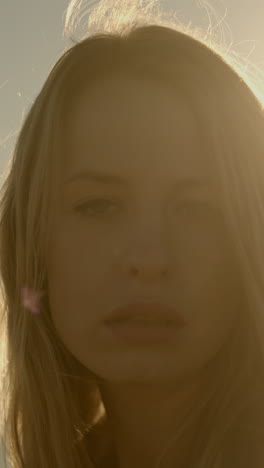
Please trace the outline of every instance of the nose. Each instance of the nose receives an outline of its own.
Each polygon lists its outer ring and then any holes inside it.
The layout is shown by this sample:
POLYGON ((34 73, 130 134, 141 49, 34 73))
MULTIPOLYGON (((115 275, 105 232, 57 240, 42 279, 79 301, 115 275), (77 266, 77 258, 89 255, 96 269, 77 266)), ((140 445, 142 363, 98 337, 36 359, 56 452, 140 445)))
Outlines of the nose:
POLYGON ((142 256, 132 257, 127 260, 126 267, 127 273, 131 276, 140 278, 145 281, 148 280, 152 281, 156 279, 167 277, 168 273, 168 264, 160 259, 154 258, 147 258, 146 253, 142 256))
POLYGON ((140 279, 143 281, 155 281, 167 277, 169 274, 170 266, 169 259, 171 258, 168 251, 168 243, 164 237, 160 234, 160 229, 153 230, 146 229, 140 234, 139 232, 130 239, 129 246, 124 249, 117 249, 119 260, 119 264, 124 275, 140 279))

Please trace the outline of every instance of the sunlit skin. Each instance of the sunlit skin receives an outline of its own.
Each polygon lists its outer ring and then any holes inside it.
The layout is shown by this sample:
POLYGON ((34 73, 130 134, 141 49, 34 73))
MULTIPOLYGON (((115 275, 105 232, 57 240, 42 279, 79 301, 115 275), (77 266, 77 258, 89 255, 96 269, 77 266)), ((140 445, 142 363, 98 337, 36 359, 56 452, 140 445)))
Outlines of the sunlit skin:
MULTIPOLYGON (((191 110, 173 95, 170 89, 154 83, 114 76, 86 91, 75 102, 65 122, 65 133, 62 144, 60 183, 56 200, 48 262, 48 274, 50 310, 58 334, 71 353, 84 365, 98 376, 98 381, 112 434, 120 468, 153 468, 166 442, 173 436, 194 398, 198 396, 205 381, 205 367, 224 345, 234 327, 244 303, 239 272, 227 229, 213 187, 207 184, 190 190, 179 188, 179 182, 186 178, 211 180, 210 166, 211 156, 201 139, 191 110), (141 300, 147 297, 156 302, 174 306, 187 321, 186 328, 175 332, 175 337, 156 346, 125 344, 107 335, 102 322, 114 307, 141 300), (121 182, 86 180, 68 181, 76 173, 86 170, 119 176, 121 182), (90 202, 79 212, 79 205, 90 202)), ((180 464, 187 461, 195 428, 191 428, 182 442, 174 447, 173 460, 180 464)), ((164 467, 175 466, 169 456, 164 467)))

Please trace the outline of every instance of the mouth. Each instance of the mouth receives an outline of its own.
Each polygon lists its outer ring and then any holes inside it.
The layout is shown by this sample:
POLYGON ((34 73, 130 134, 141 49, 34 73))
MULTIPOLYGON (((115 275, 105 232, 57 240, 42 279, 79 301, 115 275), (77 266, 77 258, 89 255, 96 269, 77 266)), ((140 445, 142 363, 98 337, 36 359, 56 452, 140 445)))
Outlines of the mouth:
POLYGON ((169 307, 162 304, 152 303, 148 303, 136 303, 128 304, 113 310, 105 320, 107 324, 114 323, 119 324, 127 322, 136 324, 141 325, 147 324, 166 325, 173 324, 184 325, 185 321, 182 316, 180 316, 177 310, 172 307, 169 307))
POLYGON ((161 318, 156 318, 139 315, 129 317, 125 318, 114 319, 110 321, 106 322, 108 323, 117 324, 121 324, 128 323, 138 325, 167 325, 172 324, 172 321, 161 318))
POLYGON ((185 327, 186 323, 184 319, 172 308, 158 304, 142 303, 130 304, 112 311, 108 318, 104 321, 106 326, 107 335, 114 339, 114 343, 119 343, 126 346, 150 346, 160 344, 166 346, 175 341, 175 336, 179 340, 179 335, 185 327))

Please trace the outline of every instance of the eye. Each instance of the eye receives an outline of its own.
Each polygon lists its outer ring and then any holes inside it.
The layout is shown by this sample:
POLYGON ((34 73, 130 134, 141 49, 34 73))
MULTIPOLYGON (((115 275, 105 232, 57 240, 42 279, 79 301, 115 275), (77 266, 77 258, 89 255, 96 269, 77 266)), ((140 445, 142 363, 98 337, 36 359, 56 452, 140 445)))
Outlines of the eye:
POLYGON ((184 220, 189 223, 193 224, 208 225, 208 223, 213 225, 216 227, 222 220, 223 214, 220 208, 212 203, 208 202, 196 201, 198 202, 189 202, 177 203, 174 207, 173 213, 176 217, 178 221, 180 220, 184 220))
POLYGON ((116 204, 109 200, 105 199, 101 199, 97 198, 99 199, 93 199, 80 204, 75 207, 75 211, 79 212, 79 213, 83 214, 84 213, 89 215, 87 216, 95 216, 105 214, 105 212, 109 212, 111 206, 111 211, 113 211, 113 206, 115 210, 116 208, 116 204))
POLYGON ((187 213, 189 212, 195 214, 195 213, 200 214, 205 213, 203 214, 208 214, 210 215, 215 214, 220 211, 217 207, 212 204, 208 202, 198 201, 194 202, 189 202, 177 203, 175 207, 175 211, 183 213, 187 213))

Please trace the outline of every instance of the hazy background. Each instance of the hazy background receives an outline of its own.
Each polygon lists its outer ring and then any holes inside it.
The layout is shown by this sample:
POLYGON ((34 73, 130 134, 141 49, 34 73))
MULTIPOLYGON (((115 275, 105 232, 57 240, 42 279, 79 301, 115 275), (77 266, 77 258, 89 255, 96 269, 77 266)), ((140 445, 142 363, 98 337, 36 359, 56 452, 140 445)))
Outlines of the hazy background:
MULTIPOLYGON (((0 172, 5 168, 15 143, 16 135, 7 137, 17 131, 20 126, 24 113, 35 99, 55 61, 59 58, 65 47, 71 43, 62 36, 64 14, 69 2, 68 0, 0 0, 0 135, 0 172)), ((228 45, 233 42, 232 49, 242 54, 244 58, 249 57, 259 71, 261 79, 261 73, 264 68, 264 30, 263 26, 264 12, 264 0, 209 0, 165 0, 160 0, 161 7, 174 11, 180 20, 207 30, 209 26, 214 29, 221 18, 222 37, 228 45)), ((264 82, 259 87, 264 94, 264 82)))
MULTIPOLYGON (((20 126, 24 111, 28 109, 45 81, 52 66, 70 42, 62 37, 63 25, 63 16, 69 2, 68 0, 0 0, 0 104, 0 171, 5 166, 15 142, 16 134, 7 140, 8 136, 14 133, 20 126)), ((242 53, 244 57, 248 56, 261 71, 264 66, 264 30, 263 26, 264 8, 264 0, 209 0, 165 0, 160 0, 160 6, 175 11, 181 20, 207 30, 210 24, 212 28, 216 28, 218 22, 223 18, 221 25, 223 39, 229 44, 233 40, 233 49, 242 53)))

